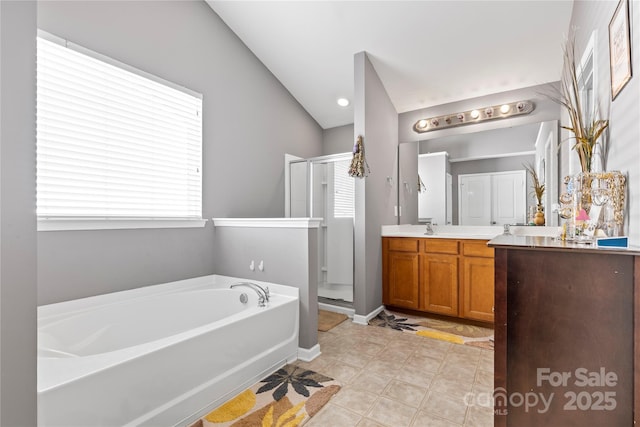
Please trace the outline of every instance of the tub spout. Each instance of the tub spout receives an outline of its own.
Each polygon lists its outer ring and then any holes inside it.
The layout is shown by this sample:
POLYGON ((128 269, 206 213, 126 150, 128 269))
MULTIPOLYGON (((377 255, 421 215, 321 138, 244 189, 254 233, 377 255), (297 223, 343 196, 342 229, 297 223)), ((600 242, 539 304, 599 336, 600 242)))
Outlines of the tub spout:
POLYGON ((252 289, 257 293, 259 298, 258 301, 258 307, 264 307, 266 302, 269 302, 270 296, 268 287, 263 287, 255 283, 249 282, 240 282, 231 285, 230 288, 233 289, 234 287, 243 286, 248 287, 252 289))

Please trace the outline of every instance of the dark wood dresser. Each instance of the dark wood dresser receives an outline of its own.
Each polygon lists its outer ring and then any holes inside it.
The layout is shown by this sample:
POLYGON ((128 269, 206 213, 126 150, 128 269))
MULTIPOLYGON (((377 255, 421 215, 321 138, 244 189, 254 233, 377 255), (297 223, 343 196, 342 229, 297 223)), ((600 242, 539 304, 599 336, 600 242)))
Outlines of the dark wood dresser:
POLYGON ((495 248, 495 426, 525 427, 530 426, 633 426, 640 413, 640 249, 599 249, 589 245, 569 243, 546 237, 532 237, 504 235, 491 240, 489 246, 495 248))

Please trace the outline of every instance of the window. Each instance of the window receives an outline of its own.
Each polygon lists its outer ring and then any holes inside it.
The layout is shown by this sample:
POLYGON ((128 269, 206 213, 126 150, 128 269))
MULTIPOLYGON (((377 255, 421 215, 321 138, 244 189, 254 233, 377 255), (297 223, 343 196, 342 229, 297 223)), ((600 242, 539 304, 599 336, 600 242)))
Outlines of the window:
POLYGON ((355 185, 354 178, 349 175, 350 160, 338 161, 334 163, 334 218, 351 218, 355 217, 355 185))
POLYGON ((154 220, 158 224, 178 220, 187 221, 202 220, 202 96, 90 51, 41 32, 37 41, 37 211, 39 222, 63 223, 74 219, 101 225, 89 228, 114 228, 104 224, 154 220))

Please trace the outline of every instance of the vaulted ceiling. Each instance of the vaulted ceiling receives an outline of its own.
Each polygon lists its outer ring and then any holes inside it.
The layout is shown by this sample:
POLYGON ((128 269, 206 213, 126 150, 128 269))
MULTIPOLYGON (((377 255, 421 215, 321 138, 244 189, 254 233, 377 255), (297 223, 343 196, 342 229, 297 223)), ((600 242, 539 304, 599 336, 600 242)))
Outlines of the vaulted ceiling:
POLYGON ((345 108, 337 105, 337 98, 344 97, 353 102, 354 84, 353 64, 355 54, 362 51, 367 52, 398 113, 490 94, 560 80, 563 38, 568 32, 573 0, 522 0, 500 1, 469 0, 367 1, 226 1, 206 0, 211 7, 315 119, 325 129, 354 122, 352 104, 345 108))

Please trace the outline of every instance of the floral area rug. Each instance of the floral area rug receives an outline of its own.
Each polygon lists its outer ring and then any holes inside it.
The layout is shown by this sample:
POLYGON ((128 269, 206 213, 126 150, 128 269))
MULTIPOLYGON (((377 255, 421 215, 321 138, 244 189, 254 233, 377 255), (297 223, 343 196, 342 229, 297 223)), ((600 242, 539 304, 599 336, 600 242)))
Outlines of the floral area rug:
POLYGON ((317 413, 341 387, 339 383, 331 378, 293 365, 287 365, 274 373, 211 412, 190 426, 195 427, 229 426, 238 427, 291 427, 300 426, 317 413))
POLYGON ((385 327, 404 332, 460 344, 469 345, 494 350, 494 332, 492 328, 483 327, 443 320, 418 317, 412 318, 396 313, 386 311, 382 311, 374 318, 369 321, 370 325, 385 327))

